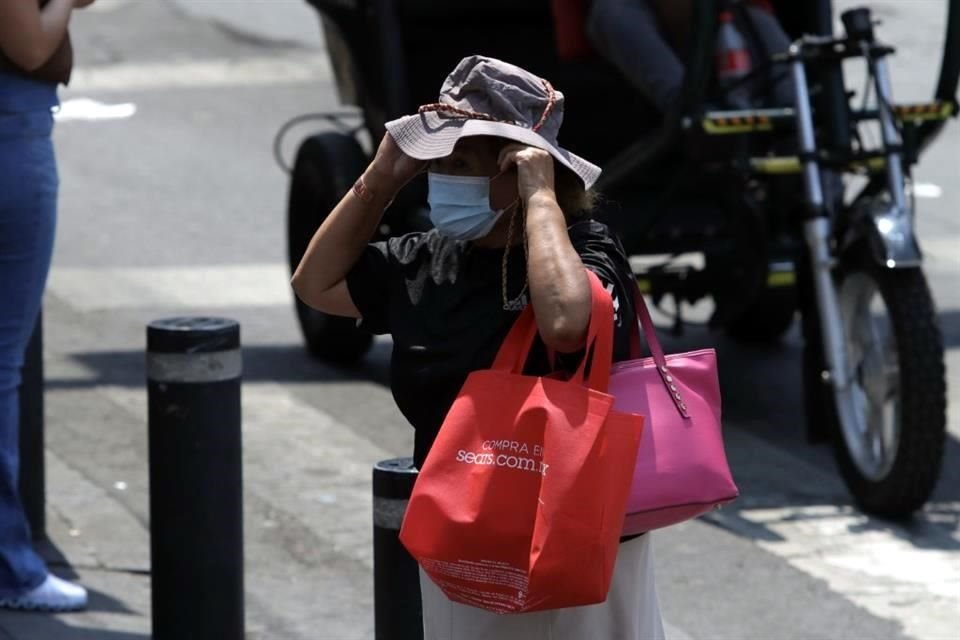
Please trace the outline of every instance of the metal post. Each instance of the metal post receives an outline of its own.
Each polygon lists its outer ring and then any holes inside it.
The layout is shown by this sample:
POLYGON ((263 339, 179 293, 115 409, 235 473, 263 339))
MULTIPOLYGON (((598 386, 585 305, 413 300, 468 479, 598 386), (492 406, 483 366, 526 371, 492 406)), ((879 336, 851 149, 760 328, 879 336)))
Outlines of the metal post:
POLYGON ((244 592, 242 503, 241 418, 241 360, 239 324, 233 320, 214 318, 174 318, 151 322, 147 328, 147 361, 153 636, 154 640, 242 640, 244 636, 244 592))
POLYGON ((417 476, 417 471, 410 457, 383 461, 374 466, 373 473, 373 483, 375 640, 423 640, 421 601, 418 565, 399 541, 399 533, 406 507, 417 476))
POLYGON ((44 447, 44 409, 43 332, 42 311, 38 316, 26 351, 19 393, 19 488, 23 507, 35 541, 41 541, 46 537, 45 524, 45 470, 44 447))
MULTIPOLYGON (((847 96, 842 65, 829 63, 820 67, 820 78, 823 84, 822 90, 818 99, 818 112, 826 114, 824 124, 827 133, 824 146, 841 153, 848 153, 851 147, 851 138, 849 116, 849 100, 847 96)), ((820 0, 813 4, 815 32, 820 36, 834 37, 834 19, 833 2, 829 0, 820 0)))

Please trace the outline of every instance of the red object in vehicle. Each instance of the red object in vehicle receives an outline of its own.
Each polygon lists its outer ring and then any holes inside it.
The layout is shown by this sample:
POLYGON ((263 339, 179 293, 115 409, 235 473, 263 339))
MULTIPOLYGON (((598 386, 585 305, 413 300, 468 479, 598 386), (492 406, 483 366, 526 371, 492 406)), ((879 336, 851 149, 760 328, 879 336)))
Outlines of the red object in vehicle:
POLYGON ((751 0, 750 4, 754 6, 771 14, 775 14, 775 10, 772 4, 769 0, 751 0))
POLYGON ((751 69, 751 61, 746 42, 736 26, 733 14, 729 12, 723 12, 719 18, 720 24, 717 41, 717 72, 721 82, 730 79, 738 79, 749 73, 751 69))
POLYGON ((553 17, 556 43, 558 57, 562 60, 573 60, 588 57, 595 53, 586 31, 586 24, 589 7, 589 0, 551 0, 551 8, 553 17))
POLYGON ((716 50, 716 73, 721 87, 726 94, 727 101, 731 107, 742 109, 750 108, 750 95, 749 88, 741 81, 752 72, 752 63, 746 40, 736 25, 735 18, 732 12, 722 12, 719 19, 720 23, 717 35, 716 50))

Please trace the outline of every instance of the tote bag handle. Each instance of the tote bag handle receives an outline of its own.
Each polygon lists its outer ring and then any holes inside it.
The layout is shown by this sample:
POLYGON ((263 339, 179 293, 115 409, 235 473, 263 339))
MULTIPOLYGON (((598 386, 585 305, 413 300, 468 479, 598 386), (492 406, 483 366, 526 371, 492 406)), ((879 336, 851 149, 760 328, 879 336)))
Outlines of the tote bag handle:
POLYGON ((640 337, 640 329, 642 329, 645 340, 657 365, 662 366, 666 364, 663 350, 658 338, 657 333, 644 298, 638 286, 634 290, 634 305, 639 323, 633 323, 630 335, 630 352, 632 360, 642 358, 642 351, 640 337))
POLYGON ((683 393, 670 372, 650 314, 644 298, 638 286, 634 286, 634 304, 639 323, 633 322, 630 334, 630 347, 631 359, 640 359, 642 355, 640 340, 640 329, 642 329, 646 342, 650 350, 662 382, 680 415, 684 418, 690 418, 683 393))
MULTIPOLYGON (((591 286, 592 307, 587 337, 587 353, 571 381, 605 392, 609 385, 610 370, 612 365, 614 312, 611 298, 595 274, 586 270, 591 286)), ((517 319, 504 341, 491 368, 495 370, 521 374, 538 331, 532 305, 528 305, 517 319)))

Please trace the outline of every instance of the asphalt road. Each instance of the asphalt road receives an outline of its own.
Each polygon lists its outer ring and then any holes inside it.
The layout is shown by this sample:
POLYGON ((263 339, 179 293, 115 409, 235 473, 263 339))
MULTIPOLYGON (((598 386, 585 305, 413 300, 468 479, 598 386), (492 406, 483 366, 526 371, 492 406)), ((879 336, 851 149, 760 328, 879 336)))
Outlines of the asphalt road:
MULTIPOLYGON (((149 631, 146 434, 143 357, 145 323, 158 317, 183 314, 223 314, 242 322, 245 351, 244 410, 248 623, 251 637, 302 640, 372 638, 369 469, 379 459, 410 454, 411 431, 394 407, 387 383, 389 343, 381 340, 361 366, 347 371, 324 367, 305 356, 294 318, 286 268, 284 215, 287 181, 271 159, 272 135, 285 120, 300 113, 335 108, 337 100, 319 33, 311 44, 312 16, 299 1, 251 2, 100 0, 96 10, 77 16, 74 31, 79 67, 56 133, 62 178, 62 201, 55 262, 46 302, 48 469, 53 542, 95 593, 91 613, 34 619, 0 613, 0 629, 13 638, 137 640, 149 631)), ((949 352, 950 436, 943 478, 931 504, 908 525, 893 525, 854 510, 827 449, 804 444, 799 391, 797 332, 776 350, 747 349, 698 330, 668 347, 717 345, 722 365, 728 451, 744 497, 729 509, 656 535, 658 584, 672 640, 821 639, 947 640, 960 638, 960 231, 960 124, 953 123, 916 172, 927 196, 921 199, 919 224, 949 352)), ((902 100, 929 98, 938 62, 943 3, 933 0, 886 1, 878 4, 884 38, 904 48, 893 69, 897 97, 902 100)))

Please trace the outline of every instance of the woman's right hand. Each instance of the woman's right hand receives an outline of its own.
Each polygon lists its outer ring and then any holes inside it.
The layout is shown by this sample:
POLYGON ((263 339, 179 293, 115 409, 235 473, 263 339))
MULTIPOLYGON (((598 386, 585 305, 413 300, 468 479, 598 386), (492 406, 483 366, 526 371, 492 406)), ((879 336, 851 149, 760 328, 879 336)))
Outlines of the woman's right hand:
POLYGON ((371 163, 366 171, 364 179, 370 189, 392 199, 409 181, 426 168, 427 161, 414 159, 403 152, 390 133, 386 132, 371 163))

